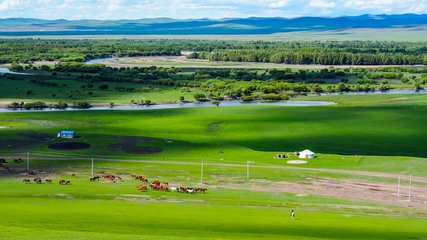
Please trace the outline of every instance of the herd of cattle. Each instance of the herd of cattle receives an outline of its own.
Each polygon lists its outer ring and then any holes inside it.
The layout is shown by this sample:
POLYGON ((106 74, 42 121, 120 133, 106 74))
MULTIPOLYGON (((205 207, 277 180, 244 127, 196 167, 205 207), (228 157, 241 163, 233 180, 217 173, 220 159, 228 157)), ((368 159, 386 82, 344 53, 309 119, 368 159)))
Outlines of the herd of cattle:
MULTIPOLYGON (((206 193, 208 189, 204 188, 180 187, 170 187, 168 182, 161 182, 157 180, 153 181, 152 183, 147 186, 148 182, 148 179, 141 176, 132 174, 131 177, 138 181, 142 183, 136 187, 137 190, 142 191, 148 191, 148 188, 155 191, 159 191, 170 192, 168 191, 187 193, 191 194, 194 193, 206 193)), ((95 176, 88 179, 92 182, 99 181, 101 178, 108 182, 112 182, 114 183, 118 181, 124 181, 120 176, 113 175, 111 174, 107 174, 102 176, 95 176)), ((33 182, 37 184, 41 184, 44 182, 50 184, 53 182, 52 179, 42 179, 37 177, 33 179, 33 182)), ((65 180, 60 180, 59 183, 61 185, 67 185, 71 184, 71 181, 65 180)), ((26 178, 21 181, 27 184, 32 182, 31 179, 26 178)), ((71 174, 72 178, 76 176, 76 174, 71 174)), ((27 173, 29 175, 33 175, 28 173, 27 173)))

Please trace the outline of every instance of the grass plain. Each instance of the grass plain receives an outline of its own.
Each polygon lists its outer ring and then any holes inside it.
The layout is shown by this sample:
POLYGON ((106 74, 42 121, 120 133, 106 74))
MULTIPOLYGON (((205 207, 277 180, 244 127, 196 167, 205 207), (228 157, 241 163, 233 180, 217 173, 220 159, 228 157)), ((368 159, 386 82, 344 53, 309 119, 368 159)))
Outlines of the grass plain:
MULTIPOLYGON (((231 107, 130 111, 16 112, 0 114, 0 155, 6 157, 13 172, 0 171, 1 239, 254 239, 426 239, 427 214, 422 196, 427 184, 426 130, 422 127, 427 115, 427 95, 343 95, 301 97, 297 99, 335 101, 338 105, 323 107, 231 107), (383 192, 387 199, 367 199, 341 195, 332 196, 325 194, 310 192, 299 193, 298 187, 308 189, 316 183, 327 180, 336 182, 338 186, 330 189, 337 192, 351 181, 367 184, 366 197, 383 192), (140 192, 135 189, 139 183, 131 178, 129 174, 140 174, 152 180, 169 181, 171 186, 207 187, 207 194, 192 194, 152 191, 140 192), (92 144, 88 150, 61 151, 48 148, 48 144, 62 142, 54 137, 62 129, 75 129, 80 137, 74 141, 92 144), (26 158, 26 151, 30 151, 31 168, 38 173, 38 177, 55 179, 53 184, 23 184, 25 163, 12 163, 14 157, 26 158), (407 191, 407 175, 414 175, 414 196, 412 202, 397 198, 385 187, 394 187, 398 175, 402 175, 402 190, 407 191), (95 175, 113 174, 123 176, 123 181, 112 183, 104 181, 89 182, 91 157, 95 157, 95 175), (317 152, 317 157, 300 166, 286 164, 287 160, 296 159, 292 152, 307 149, 317 152), (142 154, 140 149, 163 149, 160 153, 142 154), (251 161, 250 180, 246 179, 246 161, 251 161), (274 159, 276 153, 288 153, 288 159, 274 159), (59 179, 71 180, 71 184, 66 186, 57 184, 59 179), (205 163, 203 185, 200 173, 202 159, 205 163), (291 209, 296 209, 297 217, 292 220, 289 215, 291 209)), ((48 97, 51 92, 42 93, 35 89, 35 93, 48 97)), ((110 91, 98 92, 108 99, 110 91)))

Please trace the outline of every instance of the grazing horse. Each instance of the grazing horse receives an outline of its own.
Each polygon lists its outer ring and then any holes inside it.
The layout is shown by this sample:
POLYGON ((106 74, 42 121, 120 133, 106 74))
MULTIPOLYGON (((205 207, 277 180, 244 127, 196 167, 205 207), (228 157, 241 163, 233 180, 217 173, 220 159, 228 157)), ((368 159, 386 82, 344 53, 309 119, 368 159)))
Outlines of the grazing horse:
POLYGON ((195 192, 199 192, 206 193, 207 189, 205 188, 197 188, 196 187, 195 192))
POLYGON ((42 183, 42 179, 38 178, 34 178, 33 181, 36 183, 41 184, 42 183))
POLYGON ((138 176, 134 175, 135 180, 140 180, 142 182, 148 182, 148 179, 145 178, 141 176, 138 176))
POLYGON ((23 162, 21 158, 17 159, 14 159, 14 163, 22 163, 23 162))
POLYGON ((75 177, 76 175, 77 174, 73 173, 72 172, 71 177, 75 177))
POLYGON ((143 192, 147 191, 147 186, 143 185, 139 185, 138 187, 137 185, 137 189, 141 191, 145 191, 143 192))
POLYGON ((52 182, 52 180, 50 179, 45 179, 45 182, 51 184, 52 182))
POLYGON ((67 185, 71 183, 70 181, 62 180, 60 180, 59 183, 61 185, 67 185))
POLYGON ((115 176, 111 175, 107 176, 104 176, 104 180, 111 181, 111 182, 115 182, 115 176))
POLYGON ((162 185, 167 186, 170 184, 167 182, 163 182, 162 185))
POLYGON ((29 179, 23 179, 22 181, 25 183, 31 183, 31 180, 29 179))
POLYGON ((94 176, 96 177, 92 177, 91 176, 90 181, 99 181, 100 177, 101 176, 94 176))
POLYGON ((186 194, 187 193, 191 193, 191 194, 195 192, 193 188, 187 188, 186 194))
POLYGON ((139 179, 141 182, 148 183, 148 179, 144 178, 142 178, 139 179))
POLYGON ((152 182, 152 185, 155 185, 160 186, 161 185, 160 181, 159 181, 155 180, 157 181, 152 182))

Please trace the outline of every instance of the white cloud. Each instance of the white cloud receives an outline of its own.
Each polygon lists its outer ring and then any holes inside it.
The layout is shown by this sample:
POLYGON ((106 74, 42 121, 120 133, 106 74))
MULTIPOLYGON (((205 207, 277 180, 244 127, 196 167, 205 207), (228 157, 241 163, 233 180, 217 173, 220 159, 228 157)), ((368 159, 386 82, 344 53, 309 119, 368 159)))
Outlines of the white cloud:
POLYGON ((74 19, 130 19, 164 17, 177 18, 221 18, 230 17, 235 18, 257 16, 282 17, 317 16, 333 16, 388 13, 386 14, 413 13, 427 13, 427 0, 0 0, 0 18, 15 17, 27 17, 53 19, 59 18, 74 19))
POLYGON ((290 0, 281 0, 273 2, 272 2, 267 6, 270 8, 282 8, 288 6, 290 2, 290 0))
POLYGON ((418 13, 427 13, 427 0, 343 0, 343 6, 346 7, 361 10, 372 10, 378 13, 403 13, 407 12, 418 13))
POLYGON ((332 8, 337 6, 338 5, 334 2, 332 2, 325 0, 311 0, 309 4, 309 7, 316 8, 332 8))
POLYGON ((0 2, 0 11, 6 11, 19 9, 24 7, 31 2, 24 0, 3 0, 1 1, 0 2))

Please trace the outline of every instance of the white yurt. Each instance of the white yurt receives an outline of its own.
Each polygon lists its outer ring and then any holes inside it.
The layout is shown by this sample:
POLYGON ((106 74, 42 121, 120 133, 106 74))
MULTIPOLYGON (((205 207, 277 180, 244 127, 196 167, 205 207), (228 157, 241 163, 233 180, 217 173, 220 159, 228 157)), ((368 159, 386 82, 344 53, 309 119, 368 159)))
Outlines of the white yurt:
POLYGON ((299 158, 304 159, 313 158, 315 157, 315 153, 309 150, 305 150, 299 153, 299 158))

